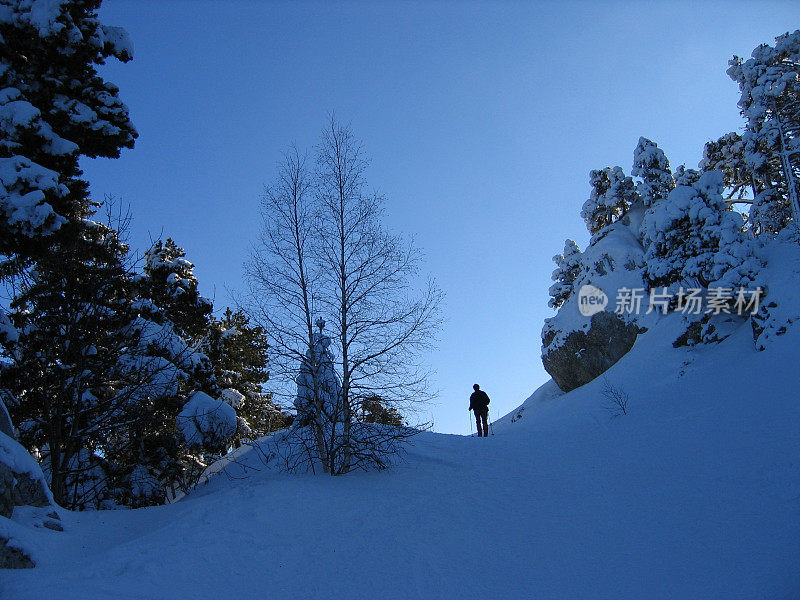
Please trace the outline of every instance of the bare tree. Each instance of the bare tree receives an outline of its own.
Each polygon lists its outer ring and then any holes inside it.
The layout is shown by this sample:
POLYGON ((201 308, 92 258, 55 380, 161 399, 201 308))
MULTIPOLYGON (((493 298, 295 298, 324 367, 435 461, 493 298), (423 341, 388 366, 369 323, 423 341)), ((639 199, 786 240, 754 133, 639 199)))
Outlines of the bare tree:
MULTIPOLYGON (((290 383, 301 369, 316 375, 319 353, 311 351, 322 335, 312 329, 319 316, 329 320, 340 401, 323 411, 322 400, 316 392, 312 419, 298 418, 298 425, 313 424, 315 435, 314 453, 326 472, 341 474, 356 468, 385 467, 385 455, 397 450, 395 442, 413 433, 410 428, 390 428, 356 421, 355 408, 360 398, 379 394, 387 404, 404 405, 429 399, 427 371, 418 366, 419 353, 427 348, 438 324, 438 308, 443 295, 430 279, 419 294, 415 293, 421 255, 414 245, 384 231, 381 225, 383 198, 367 191, 364 175, 367 164, 361 145, 350 130, 331 117, 317 148, 315 174, 308 172, 305 159, 295 148, 284 156, 275 185, 266 188, 262 204, 263 228, 246 267, 251 291, 246 305, 253 319, 263 325, 268 333, 285 382, 290 383)), ((323 384, 314 379, 315 391, 323 384)))
MULTIPOLYGON (((253 321, 260 324, 267 333, 271 350, 272 378, 278 381, 292 382, 304 365, 315 379, 317 374, 316 353, 307 351, 314 346, 314 316, 316 305, 315 297, 318 267, 314 260, 314 245, 315 219, 311 175, 306 166, 307 158, 293 146, 283 155, 283 161, 279 164, 275 184, 265 187, 261 202, 262 224, 257 242, 252 246, 250 258, 244 266, 250 293, 245 301, 245 308, 253 321)), ((314 430, 313 441, 324 472, 330 472, 325 445, 322 418, 322 402, 318 392, 321 386, 314 379, 315 409, 311 415, 298 415, 297 426, 313 425, 314 430)), ((287 399, 292 397, 294 392, 290 385, 275 393, 287 399)))

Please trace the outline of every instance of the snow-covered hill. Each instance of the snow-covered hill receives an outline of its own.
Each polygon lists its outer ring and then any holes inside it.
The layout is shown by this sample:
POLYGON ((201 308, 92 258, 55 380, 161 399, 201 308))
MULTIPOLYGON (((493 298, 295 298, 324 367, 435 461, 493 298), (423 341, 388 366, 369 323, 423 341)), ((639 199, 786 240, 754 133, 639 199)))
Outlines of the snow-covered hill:
POLYGON ((43 531, 32 541, 40 567, 0 574, 0 598, 11 600, 290 598, 388 598, 683 599, 800 599, 800 398, 797 387, 800 335, 796 328, 779 337, 763 352, 755 352, 748 325, 721 344, 673 350, 679 319, 670 314, 637 340, 635 348, 606 374, 607 380, 630 395, 628 414, 613 419, 604 407, 602 378, 565 395, 548 382, 513 413, 495 423, 495 437, 477 438, 425 433, 418 436, 405 461, 389 471, 338 477, 286 476, 265 468, 251 449, 196 493, 170 506, 130 511, 63 513, 65 533, 43 531), (239 462, 261 469, 244 473, 239 462))

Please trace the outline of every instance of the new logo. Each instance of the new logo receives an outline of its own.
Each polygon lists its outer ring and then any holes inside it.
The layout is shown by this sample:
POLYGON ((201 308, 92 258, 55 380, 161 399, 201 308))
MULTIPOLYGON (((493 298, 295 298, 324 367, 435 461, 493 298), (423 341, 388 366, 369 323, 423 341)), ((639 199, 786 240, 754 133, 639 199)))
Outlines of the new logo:
POLYGON ((608 303, 608 297, 602 290, 592 285, 587 284, 581 287, 578 294, 578 306, 580 313, 584 316, 589 317, 604 310, 608 303))

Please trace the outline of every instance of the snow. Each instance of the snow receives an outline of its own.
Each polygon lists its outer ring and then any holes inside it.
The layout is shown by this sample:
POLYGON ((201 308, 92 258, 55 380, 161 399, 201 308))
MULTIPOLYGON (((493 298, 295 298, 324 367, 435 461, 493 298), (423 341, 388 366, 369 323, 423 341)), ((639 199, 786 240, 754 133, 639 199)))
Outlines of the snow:
POLYGON ((235 389, 231 388, 226 388, 221 391, 220 399, 231 406, 235 409, 240 408, 243 404, 245 400, 245 396, 235 389))
POLYGON ((797 300, 797 283, 800 279, 800 236, 794 228, 785 228, 773 243, 766 245, 764 251, 770 268, 765 270, 763 284, 768 291, 763 303, 767 309, 769 316, 758 324, 765 329, 758 338, 756 345, 757 349, 762 350, 769 346, 777 337, 783 335, 795 323, 800 323, 800 304, 797 300))
POLYGON ((132 59, 134 55, 134 46, 131 38, 127 31, 121 27, 101 25, 101 29, 103 36, 103 41, 111 46, 114 55, 121 60, 126 61, 132 59))
POLYGON ((14 156, 7 158, 0 158, 0 210, 6 213, 8 223, 17 227, 25 234, 31 236, 50 219, 50 224, 47 232, 56 230, 66 221, 63 217, 56 215, 52 208, 45 200, 44 189, 63 196, 68 190, 58 182, 58 175, 53 171, 40 166, 23 157, 14 156))
POLYGON ((236 431, 237 423, 236 412, 230 405, 220 400, 214 399, 202 392, 198 391, 193 394, 183 408, 177 418, 177 426, 188 446, 217 446, 224 443, 232 438, 236 431))
POLYGON ((41 37, 45 37, 59 33, 64 29, 64 24, 57 21, 61 13, 65 0, 20 0, 16 3, 16 7, 0 5, 0 22, 10 23, 16 20, 22 24, 27 24, 35 28, 41 37))
POLYGON ((14 472, 28 475, 33 479, 42 479, 43 477, 41 469, 38 464, 22 446, 17 441, 0 432, 0 462, 10 467, 14 472))
POLYGON ((4 340, 8 342, 13 342, 18 340, 19 334, 5 311, 0 307, 0 340, 4 340))
POLYGON ((445 598, 627 599, 658 598, 747 600, 797 597, 800 586, 800 431, 795 379, 800 333, 796 328, 776 338, 764 352, 754 350, 749 325, 740 326, 723 344, 675 349, 670 344, 683 328, 678 315, 660 316, 629 353, 606 373, 606 379, 630 394, 629 414, 613 419, 603 407, 602 378, 565 395, 549 381, 518 409, 494 423, 495 437, 483 438, 421 433, 402 462, 391 470, 338 477, 284 474, 262 461, 260 451, 244 446, 210 470, 218 473, 192 494, 173 505, 130 511, 62 512, 65 533, 44 532, 28 540, 40 565, 34 570, 2 573, 0 596, 9 600, 46 599, 58 588, 60 600, 252 597, 291 598, 445 598))
POLYGON ((295 409, 300 417, 297 422, 304 422, 303 416, 314 415, 316 410, 315 403, 319 402, 322 411, 326 418, 325 422, 333 423, 340 420, 343 414, 341 399, 341 386, 334 365, 333 357, 330 351, 331 339, 322 333, 325 324, 324 320, 318 320, 317 325, 320 331, 313 334, 313 348, 309 348, 295 381, 297 386, 297 394, 294 404, 295 409))

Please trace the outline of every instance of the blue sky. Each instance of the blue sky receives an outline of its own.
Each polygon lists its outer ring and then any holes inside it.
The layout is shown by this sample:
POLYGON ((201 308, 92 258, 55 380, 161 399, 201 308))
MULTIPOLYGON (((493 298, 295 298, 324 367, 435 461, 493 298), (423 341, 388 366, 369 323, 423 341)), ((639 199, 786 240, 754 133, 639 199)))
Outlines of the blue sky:
POLYGON ((518 2, 245 2, 106 0, 100 13, 104 23, 126 27, 135 43, 135 59, 126 65, 110 61, 101 72, 119 87, 141 137, 119 160, 86 160, 83 164, 94 195, 112 194, 131 206, 134 218, 129 241, 142 252, 158 236, 175 238, 195 264, 201 290, 221 311, 242 283, 242 264, 257 231, 259 196, 287 144, 312 148, 330 110, 354 129, 372 160, 367 181, 387 198, 386 227, 413 237, 426 253, 424 267, 447 293, 438 350, 427 356, 441 397, 421 414, 438 432, 469 432, 467 405, 472 383, 479 382, 492 398, 492 417, 508 413, 548 378, 540 362, 540 330, 552 310, 546 307, 554 256, 568 236, 584 246, 589 237, 578 212, 588 195, 588 170, 619 164, 629 173, 638 136, 654 139, 674 164, 697 165, 704 142, 741 127, 736 86, 726 75, 727 60, 800 25, 793 3, 725 2, 518 2))

